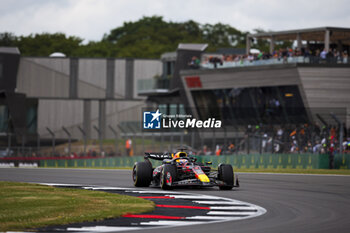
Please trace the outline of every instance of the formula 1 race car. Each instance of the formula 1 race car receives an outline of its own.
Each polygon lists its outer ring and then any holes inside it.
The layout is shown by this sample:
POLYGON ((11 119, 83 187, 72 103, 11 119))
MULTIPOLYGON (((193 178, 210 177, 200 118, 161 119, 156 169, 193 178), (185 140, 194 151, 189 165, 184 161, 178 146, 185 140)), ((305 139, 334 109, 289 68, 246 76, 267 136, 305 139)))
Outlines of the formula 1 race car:
POLYGON ((171 189, 177 186, 203 186, 207 187, 214 186, 218 186, 222 190, 230 190, 234 187, 239 187, 238 178, 234 179, 235 177, 232 166, 228 164, 219 164, 217 170, 213 170, 210 166, 212 162, 207 162, 206 165, 196 162, 198 160, 193 157, 188 157, 184 149, 178 149, 181 150, 174 155, 168 154, 161 154, 145 153, 144 162, 136 162, 133 167, 132 178, 136 187, 147 187, 150 185, 159 186, 163 189, 171 189), (152 167, 152 164, 149 159, 160 160, 162 161, 162 165, 155 168, 152 167))

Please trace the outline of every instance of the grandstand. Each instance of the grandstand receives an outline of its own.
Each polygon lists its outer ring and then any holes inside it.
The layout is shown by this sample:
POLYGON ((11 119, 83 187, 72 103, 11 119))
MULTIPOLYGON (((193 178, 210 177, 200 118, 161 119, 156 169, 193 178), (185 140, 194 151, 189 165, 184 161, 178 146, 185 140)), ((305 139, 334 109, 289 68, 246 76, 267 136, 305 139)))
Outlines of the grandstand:
MULTIPOLYGON (((235 144, 242 144, 248 128, 253 125, 260 128, 258 140, 263 140, 261 134, 268 133, 267 126, 272 127, 272 131, 283 125, 293 129, 302 125, 335 126, 340 133, 340 127, 350 128, 350 65, 347 56, 349 52, 350 29, 325 27, 321 28, 251 34, 247 36, 247 54, 243 54, 242 50, 223 49, 215 53, 206 53, 207 44, 180 44, 175 52, 164 53, 160 59, 67 58, 63 57, 21 57, 17 48, 0 48, 0 87, 1 91, 0 108, 0 126, 2 145, 7 146, 10 138, 13 145, 34 145, 40 140, 50 142, 53 134, 57 141, 67 141, 67 134, 63 127, 70 133, 73 139, 102 139, 115 137, 113 129, 121 136, 144 136, 140 125, 143 107, 158 109, 165 114, 189 113, 202 120, 211 117, 223 120, 224 129, 220 132, 191 132, 198 140, 189 144, 194 147, 200 148, 209 143, 213 150, 217 143, 227 144, 229 139, 235 140, 235 144), (270 39, 270 51, 265 53, 250 54, 254 43, 253 38, 270 39), (279 40, 296 40, 297 47, 282 51, 274 51, 274 44, 279 40), (325 58, 318 54, 324 47, 327 51, 332 48, 332 55, 325 58), (198 58, 202 61, 198 67, 190 65, 192 58, 198 58)), ((161 138, 161 134, 151 136, 161 138)), ((182 135, 181 131, 173 134, 182 135)))

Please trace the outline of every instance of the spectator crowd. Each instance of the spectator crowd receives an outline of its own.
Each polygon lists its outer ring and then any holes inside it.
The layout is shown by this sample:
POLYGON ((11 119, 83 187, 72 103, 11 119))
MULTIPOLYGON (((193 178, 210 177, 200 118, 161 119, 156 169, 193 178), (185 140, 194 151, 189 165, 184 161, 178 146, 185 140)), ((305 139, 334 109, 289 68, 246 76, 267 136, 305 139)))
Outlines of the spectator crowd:
POLYGON ((240 153, 247 153, 248 150, 252 153, 311 153, 318 154, 339 153, 341 147, 344 154, 345 153, 350 153, 350 129, 344 128, 342 143, 340 140, 340 131, 338 126, 320 126, 316 124, 304 124, 300 125, 278 126, 272 127, 248 126, 244 136, 238 140, 235 140, 228 138, 228 143, 218 144, 213 148, 209 148, 206 144, 196 153, 200 155, 224 155, 240 153))
POLYGON ((348 54, 348 50, 340 51, 336 49, 323 50, 317 49, 313 50, 302 48, 304 49, 280 48, 282 49, 276 50, 272 53, 267 52, 249 53, 248 55, 236 54, 226 54, 222 55, 218 54, 207 54, 203 55, 201 60, 197 57, 193 57, 189 65, 192 68, 208 67, 208 65, 213 65, 214 68, 217 68, 221 66, 226 67, 225 64, 229 65, 233 63, 238 64, 247 64, 256 63, 260 61, 268 62, 269 61, 273 61, 281 63, 295 62, 310 63, 316 63, 314 64, 323 63, 328 63, 335 64, 342 63, 346 64, 349 63, 348 54))

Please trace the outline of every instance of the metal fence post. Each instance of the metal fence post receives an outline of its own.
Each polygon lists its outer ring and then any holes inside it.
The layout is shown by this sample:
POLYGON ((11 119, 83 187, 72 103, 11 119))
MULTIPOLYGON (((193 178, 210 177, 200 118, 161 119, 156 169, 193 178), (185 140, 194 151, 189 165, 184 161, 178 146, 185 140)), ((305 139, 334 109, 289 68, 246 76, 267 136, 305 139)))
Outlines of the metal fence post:
POLYGON ((79 131, 82 133, 83 137, 84 145, 84 150, 83 148, 84 152, 83 151, 84 155, 85 156, 86 156, 86 152, 87 142, 87 136, 85 131, 79 126, 78 127, 79 131))
POLYGON ((68 135, 68 144, 69 142, 68 147, 68 156, 71 156, 71 135, 68 130, 64 127, 62 127, 63 131, 68 135))
POLYGON ((115 137, 115 155, 117 155, 118 143, 118 135, 116 130, 110 125, 108 126, 114 135, 115 137))
POLYGON ((259 139, 258 141, 259 145, 259 153, 261 156, 262 152, 262 138, 263 136, 261 132, 260 133, 260 129, 258 133, 259 139))
POLYGON ((100 154, 101 156, 102 154, 103 149, 102 142, 102 135, 101 131, 98 127, 94 125, 93 128, 97 131, 99 140, 100 154))
POLYGON ((215 129, 213 129, 213 134, 212 149, 213 155, 215 155, 216 147, 216 142, 215 129))
POLYGON ((343 140, 343 136, 344 130, 342 122, 339 119, 334 113, 330 113, 330 114, 334 120, 338 123, 339 127, 339 151, 341 155, 343 152, 343 146, 342 148, 343 140))
POLYGON ((41 134, 37 133, 37 156, 39 156, 40 146, 40 135, 41 134))
POLYGON ((52 155, 54 158, 55 154, 55 135, 53 131, 51 131, 51 129, 47 127, 46 126, 47 131, 51 134, 52 138, 52 155))
MULTIPOLYGON (((124 135, 124 138, 125 136, 127 140, 128 138, 127 137, 127 133, 126 132, 121 125, 118 125, 118 127, 120 130, 120 132, 121 130, 124 135)), ((123 135, 122 136, 123 138, 123 135)))
POLYGON ((247 154, 250 154, 250 134, 248 131, 247 136, 246 144, 247 146, 247 154))
POLYGON ((235 132, 234 134, 235 136, 234 141, 235 149, 235 153, 237 154, 240 152, 238 151, 240 148, 238 137, 238 128, 237 124, 234 124, 234 128, 235 132))
POLYGON ((297 127, 296 132, 297 132, 296 135, 297 144, 298 150, 298 154, 300 154, 301 150, 301 146, 300 135, 300 131, 299 127, 297 127))
POLYGON ((227 146, 227 130, 225 126, 224 129, 224 145, 223 148, 225 153, 225 149, 226 151, 228 147, 227 146))
POLYGON ((26 157, 25 156, 25 134, 26 133, 22 132, 22 139, 21 146, 22 156, 26 157))
POLYGON ((8 132, 8 149, 7 156, 9 157, 11 153, 11 134, 12 133, 8 132))
POLYGON ((145 131, 141 130, 142 142, 142 151, 144 152, 145 151, 144 138, 144 132, 145 131))

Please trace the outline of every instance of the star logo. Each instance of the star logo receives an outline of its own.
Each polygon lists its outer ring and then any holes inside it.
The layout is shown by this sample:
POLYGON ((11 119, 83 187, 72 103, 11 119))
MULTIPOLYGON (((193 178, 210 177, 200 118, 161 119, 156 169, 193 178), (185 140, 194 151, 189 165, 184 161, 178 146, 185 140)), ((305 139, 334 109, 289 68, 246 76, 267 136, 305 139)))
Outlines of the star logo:
POLYGON ((151 114, 153 117, 151 121, 152 123, 156 118, 158 122, 159 120, 159 116, 163 115, 160 113, 159 114, 159 109, 156 109, 158 110, 154 113, 151 113, 151 114))
POLYGON ((143 112, 143 128, 146 129, 160 129, 161 127, 161 121, 160 119, 162 114, 158 111, 160 110, 158 108, 156 112, 143 112))

